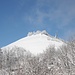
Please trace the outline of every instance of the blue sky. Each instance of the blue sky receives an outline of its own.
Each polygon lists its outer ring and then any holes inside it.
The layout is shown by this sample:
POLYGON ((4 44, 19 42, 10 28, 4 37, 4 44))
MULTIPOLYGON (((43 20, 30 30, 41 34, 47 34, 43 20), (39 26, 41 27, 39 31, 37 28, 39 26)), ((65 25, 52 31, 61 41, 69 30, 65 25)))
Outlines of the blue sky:
POLYGON ((0 0, 0 47, 7 45, 21 38, 26 36, 28 32, 40 30, 45 30, 50 34, 54 36, 56 32, 58 34, 59 38, 66 40, 72 35, 75 34, 75 0, 0 0))

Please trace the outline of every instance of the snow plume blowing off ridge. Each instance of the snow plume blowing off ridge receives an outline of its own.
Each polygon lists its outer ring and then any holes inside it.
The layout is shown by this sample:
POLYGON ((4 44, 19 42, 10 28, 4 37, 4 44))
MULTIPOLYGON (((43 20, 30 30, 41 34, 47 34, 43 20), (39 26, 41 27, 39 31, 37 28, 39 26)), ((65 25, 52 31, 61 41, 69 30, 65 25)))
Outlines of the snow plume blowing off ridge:
POLYGON ((7 48, 12 49, 12 47, 17 46, 15 47, 20 47, 26 50, 26 51, 30 51, 32 54, 36 55, 43 52, 45 50, 49 47, 54 46, 56 49, 63 45, 65 43, 63 41, 55 37, 51 36, 44 30, 45 31, 43 31, 29 32, 27 36, 23 38, 8 45, 4 47, 2 47, 2 49, 6 49, 7 48))

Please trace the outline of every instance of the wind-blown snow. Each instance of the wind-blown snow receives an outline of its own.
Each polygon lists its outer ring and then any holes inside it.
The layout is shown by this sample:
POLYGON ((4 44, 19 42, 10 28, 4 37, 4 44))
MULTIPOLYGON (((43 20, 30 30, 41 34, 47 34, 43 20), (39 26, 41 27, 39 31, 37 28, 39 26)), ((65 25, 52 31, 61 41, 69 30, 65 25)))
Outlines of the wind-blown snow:
POLYGON ((33 54, 35 55, 41 53, 49 47, 51 46, 55 46, 55 48, 57 48, 63 45, 63 42, 60 40, 54 37, 52 37, 45 33, 47 32, 44 31, 42 32, 37 32, 37 34, 29 33, 28 36, 21 39, 6 46, 1 49, 7 48, 11 48, 15 46, 24 48, 25 50, 29 51, 33 54))

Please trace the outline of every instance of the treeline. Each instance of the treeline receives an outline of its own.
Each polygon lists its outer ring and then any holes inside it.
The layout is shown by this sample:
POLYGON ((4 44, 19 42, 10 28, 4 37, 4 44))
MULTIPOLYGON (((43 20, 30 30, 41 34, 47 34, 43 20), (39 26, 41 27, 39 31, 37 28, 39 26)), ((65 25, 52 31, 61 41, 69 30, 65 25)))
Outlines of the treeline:
POLYGON ((53 46, 51 49, 51 47, 49 48, 41 54, 40 54, 36 56, 33 55, 29 52, 28 52, 25 50, 21 48, 15 47, 11 49, 7 48, 9 49, 1 50, 0 48, 0 75, 75 75, 75 40, 73 40, 69 42, 64 46, 63 46, 60 48, 56 50, 53 46))

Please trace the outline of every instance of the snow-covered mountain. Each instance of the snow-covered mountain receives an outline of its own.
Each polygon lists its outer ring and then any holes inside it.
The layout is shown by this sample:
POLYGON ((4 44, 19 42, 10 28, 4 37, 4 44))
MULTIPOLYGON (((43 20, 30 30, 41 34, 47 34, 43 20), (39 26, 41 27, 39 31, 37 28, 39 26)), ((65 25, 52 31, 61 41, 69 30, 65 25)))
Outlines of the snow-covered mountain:
POLYGON ((10 49, 16 46, 19 47, 20 47, 26 50, 31 52, 31 53, 35 55, 41 53, 49 47, 54 46, 56 49, 63 45, 65 43, 63 41, 55 37, 51 36, 45 31, 39 31, 35 32, 29 32, 27 36, 19 40, 8 45, 4 47, 2 47, 2 49, 6 49, 6 48, 10 49))

